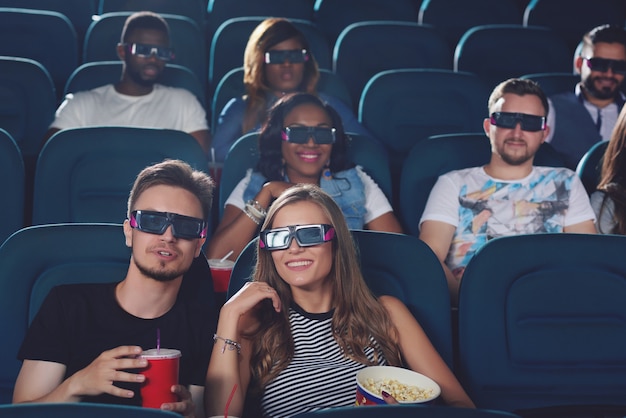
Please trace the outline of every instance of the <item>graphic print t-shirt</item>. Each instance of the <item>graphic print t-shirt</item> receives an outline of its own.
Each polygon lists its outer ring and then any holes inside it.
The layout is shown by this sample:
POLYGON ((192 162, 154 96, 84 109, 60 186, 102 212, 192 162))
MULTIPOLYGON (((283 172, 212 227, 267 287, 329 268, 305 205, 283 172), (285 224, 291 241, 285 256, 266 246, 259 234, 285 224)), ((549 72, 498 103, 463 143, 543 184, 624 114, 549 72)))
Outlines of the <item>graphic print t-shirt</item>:
POLYGON ((420 223, 429 220, 441 221, 456 227, 451 247, 446 259, 446 264, 458 278, 475 252, 490 239, 509 235, 562 232, 564 227, 590 220, 596 220, 584 187, 574 172, 566 168, 534 167, 530 175, 522 179, 511 181, 495 179, 485 173, 483 166, 449 172, 440 176, 431 193, 420 223))

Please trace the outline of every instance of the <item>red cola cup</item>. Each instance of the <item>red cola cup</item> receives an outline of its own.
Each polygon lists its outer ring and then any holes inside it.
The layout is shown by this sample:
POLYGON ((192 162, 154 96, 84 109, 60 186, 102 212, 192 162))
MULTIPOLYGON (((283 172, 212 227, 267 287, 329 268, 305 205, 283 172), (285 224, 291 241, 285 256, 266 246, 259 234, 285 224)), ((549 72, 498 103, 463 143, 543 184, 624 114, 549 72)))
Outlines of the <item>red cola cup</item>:
POLYGON ((180 350, 159 348, 161 349, 152 349, 143 351, 140 357, 147 359, 149 365, 141 372, 145 376, 145 380, 141 386, 140 391, 143 407, 159 409, 163 403, 179 402, 176 394, 171 391, 172 386, 178 384, 179 372, 179 365, 181 354, 180 350))
POLYGON ((227 292, 230 278, 234 263, 233 261, 227 259, 227 260, 222 261, 219 259, 209 259, 208 261, 211 271, 213 281, 214 291, 220 293, 227 292))

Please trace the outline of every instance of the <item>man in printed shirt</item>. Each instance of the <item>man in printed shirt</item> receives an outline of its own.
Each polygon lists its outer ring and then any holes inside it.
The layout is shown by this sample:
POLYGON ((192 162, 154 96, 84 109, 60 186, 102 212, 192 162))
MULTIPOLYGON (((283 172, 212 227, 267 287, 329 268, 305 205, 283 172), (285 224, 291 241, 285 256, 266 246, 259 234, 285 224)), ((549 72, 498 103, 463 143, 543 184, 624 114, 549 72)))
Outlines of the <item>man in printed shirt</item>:
POLYGON ((517 234, 567 232, 582 233, 596 233, 594 213, 584 188, 574 172, 566 168, 538 167, 533 165, 534 156, 550 131, 546 123, 548 104, 546 96, 537 84, 531 80, 509 79, 496 86, 488 101, 489 117, 484 120, 484 130, 491 143, 492 153, 490 162, 484 166, 453 171, 440 176, 431 192, 420 223, 420 238, 429 245, 442 263, 445 271, 453 303, 456 304, 460 282, 466 265, 475 252, 491 238, 517 234))

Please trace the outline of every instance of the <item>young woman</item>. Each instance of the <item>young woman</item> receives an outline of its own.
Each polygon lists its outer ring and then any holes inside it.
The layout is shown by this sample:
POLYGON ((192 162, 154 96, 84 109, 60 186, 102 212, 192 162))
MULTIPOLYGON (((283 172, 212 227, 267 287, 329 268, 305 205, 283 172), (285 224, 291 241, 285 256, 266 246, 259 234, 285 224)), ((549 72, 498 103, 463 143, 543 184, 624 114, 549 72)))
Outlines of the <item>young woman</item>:
POLYGON ((212 415, 224 412, 228 398, 233 394, 228 409, 229 415, 242 416, 246 394, 259 400, 264 415, 285 417, 308 411, 330 407, 354 405, 355 400, 355 374, 366 365, 387 365, 404 366, 431 377, 441 386, 443 400, 450 405, 470 407, 474 405, 430 342, 420 325, 402 302, 391 296, 373 296, 360 273, 356 250, 342 212, 332 198, 315 185, 299 185, 286 190, 272 205, 260 234, 257 262, 253 282, 248 283, 221 308, 206 385, 207 406, 212 415))
POLYGON ((617 234, 626 235, 626 115, 626 108, 624 108, 619 115, 604 155, 601 173, 601 178, 596 191, 591 196, 591 203, 597 218, 598 232, 605 234, 617 234))
POLYGON ((359 167, 347 159, 347 138, 340 118, 335 110, 316 96, 308 93, 295 93, 281 98, 271 110, 269 117, 259 136, 260 159, 255 171, 249 170, 246 176, 234 189, 225 204, 224 214, 209 243, 207 251, 208 258, 220 258, 232 250, 231 260, 235 260, 245 246, 256 234, 272 201, 293 184, 303 183, 319 185, 339 203, 350 229, 368 229, 392 232, 403 232, 387 198, 375 182, 359 167))
MULTIPOLYGON (((267 116, 268 109, 283 95, 294 92, 306 92, 315 94, 319 75, 318 67, 307 40, 301 32, 290 22, 283 18, 269 18, 259 24, 249 38, 244 55, 244 83, 246 90, 246 96, 231 99, 221 112, 212 141, 217 161, 223 161, 231 145, 243 134, 258 130, 267 116)), ((349 132, 362 135, 371 136, 358 122, 350 108, 340 100, 328 95, 319 95, 339 112, 349 132)))

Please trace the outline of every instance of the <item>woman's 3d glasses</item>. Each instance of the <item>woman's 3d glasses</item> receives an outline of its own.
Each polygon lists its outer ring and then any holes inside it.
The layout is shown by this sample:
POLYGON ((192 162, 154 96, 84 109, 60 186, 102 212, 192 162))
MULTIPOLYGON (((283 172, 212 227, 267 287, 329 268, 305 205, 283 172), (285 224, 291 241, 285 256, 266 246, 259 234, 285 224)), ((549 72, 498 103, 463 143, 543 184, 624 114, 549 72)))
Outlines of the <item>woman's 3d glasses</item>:
POLYGON ((335 128, 296 126, 294 127, 285 127, 282 133, 282 140, 298 144, 306 144, 311 137, 316 144, 333 144, 336 139, 335 135, 336 131, 335 128))
POLYGON ((162 235, 171 224, 172 228, 172 234, 177 238, 188 239, 205 238, 207 233, 207 226, 204 220, 197 218, 166 212, 136 210, 131 212, 129 222, 131 227, 147 233, 162 235))
POLYGON ((622 60, 618 60, 601 58, 585 58, 588 68, 593 71, 603 72, 607 72, 610 67, 613 72, 617 74, 626 75, 626 61, 622 60))
POLYGON ((153 54, 157 58, 163 61, 169 61, 173 60, 175 56, 173 50, 170 48, 159 46, 137 43, 131 43, 129 44, 124 44, 128 53, 141 58, 150 58, 153 54))
POLYGON ((260 233, 260 248, 271 251, 276 250, 283 250, 289 248, 293 237, 300 247, 306 247, 318 245, 333 240, 335 236, 335 230, 332 225, 324 224, 313 224, 311 225, 297 225, 265 230, 260 233))
POLYGON ((309 59, 308 54, 306 49, 297 49, 293 50, 273 50, 265 52, 265 64, 280 64, 284 63, 288 61, 293 64, 294 63, 303 63, 309 59))
POLYGON ((521 129, 525 131, 534 132, 545 130, 546 126, 546 118, 541 116, 531 115, 522 113, 500 112, 495 112, 491 114, 490 121, 491 125, 494 125, 498 127, 510 129, 515 129, 518 123, 521 125, 521 129))

